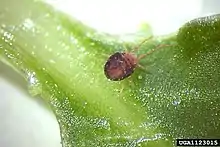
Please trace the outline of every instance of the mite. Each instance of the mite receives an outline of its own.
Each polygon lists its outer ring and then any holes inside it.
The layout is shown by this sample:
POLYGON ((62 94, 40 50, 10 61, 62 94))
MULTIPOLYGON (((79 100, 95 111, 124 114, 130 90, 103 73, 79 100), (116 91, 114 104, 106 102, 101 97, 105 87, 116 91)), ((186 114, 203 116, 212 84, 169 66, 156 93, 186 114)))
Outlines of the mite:
POLYGON ((156 50, 166 45, 160 45, 148 52, 148 53, 140 55, 139 57, 134 54, 133 52, 139 49, 142 44, 148 40, 152 38, 152 37, 146 39, 139 44, 139 46, 135 47, 132 51, 126 52, 117 52, 110 56, 104 66, 104 71, 105 75, 109 80, 116 81, 120 81, 132 75, 133 74, 136 67, 141 67, 141 65, 139 63, 140 59, 141 59, 155 51, 156 50))

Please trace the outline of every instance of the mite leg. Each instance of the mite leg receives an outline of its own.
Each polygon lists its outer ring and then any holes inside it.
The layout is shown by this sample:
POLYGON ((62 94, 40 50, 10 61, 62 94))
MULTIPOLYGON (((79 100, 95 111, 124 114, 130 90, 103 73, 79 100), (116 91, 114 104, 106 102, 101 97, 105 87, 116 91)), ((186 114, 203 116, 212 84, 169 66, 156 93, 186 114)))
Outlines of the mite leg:
POLYGON ((121 95, 124 89, 124 85, 123 85, 122 81, 118 81, 119 86, 120 87, 114 90, 114 91, 118 93, 120 94, 118 95, 121 95))
MULTIPOLYGON (((122 96, 122 93, 124 89, 124 84, 122 84, 122 86, 120 90, 119 91, 119 96, 122 96)), ((130 86, 132 81, 130 78, 128 79, 129 81, 128 80, 129 83, 130 86)))
POLYGON ((135 84, 133 80, 132 81, 132 76, 131 76, 129 77, 128 77, 126 82, 129 82, 125 84, 128 86, 131 87, 135 87, 135 84))
POLYGON ((121 87, 119 94, 123 94, 122 93, 124 89, 124 85, 122 85, 122 89, 121 87))
POLYGON ((143 70, 146 70, 145 67, 140 64, 137 64, 137 67, 143 70))
POLYGON ((134 47, 134 49, 130 52, 134 52, 137 51, 140 47, 142 45, 147 41, 153 38, 153 36, 150 36, 150 37, 143 40, 138 46, 134 47))
POLYGON ((154 52, 159 49, 162 49, 164 47, 172 46, 174 45, 169 45, 161 44, 163 45, 159 45, 147 53, 145 54, 140 55, 138 58, 139 61, 141 59, 148 55, 152 54, 154 52))
POLYGON ((120 90, 117 90, 118 94, 119 97, 123 97, 123 95, 124 85, 122 83, 122 88, 121 86, 120 90))
POLYGON ((144 72, 148 74, 153 74, 143 66, 139 64, 136 66, 144 71, 144 72))

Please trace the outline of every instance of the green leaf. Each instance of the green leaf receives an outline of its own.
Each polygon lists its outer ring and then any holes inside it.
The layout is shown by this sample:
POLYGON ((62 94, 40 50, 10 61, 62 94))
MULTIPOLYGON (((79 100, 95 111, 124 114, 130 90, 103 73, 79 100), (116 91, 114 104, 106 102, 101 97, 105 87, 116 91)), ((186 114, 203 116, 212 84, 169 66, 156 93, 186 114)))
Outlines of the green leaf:
POLYGON ((1 60, 10 64, 22 74, 27 81, 32 95, 40 95, 55 114, 60 126, 63 147, 104 146, 128 146, 167 147, 175 146, 173 140, 180 137, 191 138, 220 138, 219 127, 219 68, 219 39, 220 23, 218 15, 194 20, 184 25, 177 34, 173 34, 162 37, 157 37, 144 44, 137 53, 138 55, 146 53, 160 44, 174 45, 156 51, 139 62, 147 70, 136 69, 134 74, 129 78, 119 82, 108 81, 104 75, 103 67, 107 59, 106 54, 110 55, 117 51, 123 51, 126 43, 131 48, 139 44, 142 39, 134 38, 135 42, 121 42, 120 37, 100 33, 69 17, 59 12, 42 2, 26 0, 18 1, 14 0, 2 1, 0 7, 1 12, 0 47, 1 60), (123 88, 122 93, 119 92, 123 88))

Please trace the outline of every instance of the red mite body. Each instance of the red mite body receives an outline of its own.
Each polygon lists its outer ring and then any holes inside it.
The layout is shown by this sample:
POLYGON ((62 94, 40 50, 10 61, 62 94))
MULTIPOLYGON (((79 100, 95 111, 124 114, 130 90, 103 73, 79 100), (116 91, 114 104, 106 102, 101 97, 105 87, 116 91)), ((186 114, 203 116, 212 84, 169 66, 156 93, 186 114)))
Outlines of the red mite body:
MULTIPOLYGON (((139 64, 138 65, 139 60, 155 51, 155 50, 163 47, 168 45, 160 45, 158 46, 147 53, 139 56, 140 57, 136 57, 132 52, 121 52, 123 53, 117 52, 110 56, 104 66, 104 72, 107 78, 113 81, 120 81, 128 77, 133 73, 135 69, 139 64)), ((146 41, 152 38, 152 37, 145 39, 144 41, 140 43, 140 45, 134 48, 134 50, 138 50, 141 45, 146 41)), ((168 46, 170 46, 169 44, 168 46)))
POLYGON ((133 73, 135 68, 136 68, 137 64, 137 57, 134 55, 130 53, 124 53, 116 52, 116 53, 110 56, 106 63, 104 67, 104 71, 107 78, 113 81, 119 81, 124 79, 128 77, 133 73))

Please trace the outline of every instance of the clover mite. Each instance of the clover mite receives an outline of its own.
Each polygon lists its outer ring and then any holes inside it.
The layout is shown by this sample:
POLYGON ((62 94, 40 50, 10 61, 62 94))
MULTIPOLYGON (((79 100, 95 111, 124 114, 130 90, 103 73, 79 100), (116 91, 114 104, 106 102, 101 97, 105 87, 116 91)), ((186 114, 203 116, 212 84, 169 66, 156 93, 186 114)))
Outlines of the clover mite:
POLYGON ((146 53, 139 56, 138 57, 135 53, 134 55, 134 51, 137 51, 143 43, 144 44, 148 39, 149 41, 152 37, 152 36, 144 40, 136 47, 131 51, 117 52, 111 55, 106 62, 104 66, 104 72, 106 77, 110 80, 115 81, 119 81, 123 80, 128 77, 132 75, 137 67, 142 67, 139 63, 140 60, 146 56, 149 55, 158 49, 163 47, 166 46, 171 46, 169 45, 160 45, 146 53))

